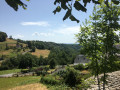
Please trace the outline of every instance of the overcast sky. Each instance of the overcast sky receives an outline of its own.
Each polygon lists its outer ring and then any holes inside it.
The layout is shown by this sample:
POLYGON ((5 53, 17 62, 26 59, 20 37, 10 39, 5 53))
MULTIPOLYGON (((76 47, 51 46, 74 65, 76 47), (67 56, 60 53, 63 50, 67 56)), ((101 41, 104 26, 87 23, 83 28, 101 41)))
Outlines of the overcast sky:
POLYGON ((79 12, 75 11, 73 11, 73 13, 80 21, 80 23, 73 22, 68 19, 68 20, 63 21, 62 18, 64 17, 65 13, 65 11, 63 10, 55 15, 52 13, 53 11, 56 7, 53 3, 54 3, 54 0, 30 0, 30 2, 25 2, 27 1, 23 0, 27 5, 27 10, 23 10, 20 6, 19 9, 17 12, 13 10, 10 6, 9 7, 5 1, 6 0, 0 0, 0 31, 6 32, 8 35, 8 36, 12 35, 13 38, 18 38, 24 40, 32 40, 49 41, 59 43, 74 43, 77 41, 74 34, 76 34, 78 33, 80 29, 80 25, 85 19, 86 18, 88 19, 89 16, 92 12, 93 8, 93 4, 88 4, 87 7, 87 13, 84 13, 80 11, 79 12))

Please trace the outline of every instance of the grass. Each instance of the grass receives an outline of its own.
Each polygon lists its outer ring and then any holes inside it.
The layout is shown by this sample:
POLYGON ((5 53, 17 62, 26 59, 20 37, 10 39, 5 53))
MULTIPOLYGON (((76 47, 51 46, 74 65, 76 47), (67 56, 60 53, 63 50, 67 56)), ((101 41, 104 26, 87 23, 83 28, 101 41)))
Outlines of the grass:
POLYGON ((19 77, 5 78, 0 78, 0 90, 5 90, 16 87, 17 86, 25 85, 34 83, 38 83, 40 81, 40 77, 38 76, 30 76, 26 77, 19 77))
POLYGON ((13 44, 17 43, 17 41, 12 39, 7 38, 6 41, 2 42, 0 42, 0 44, 12 43, 13 44))
POLYGON ((50 52, 50 50, 42 50, 36 49, 36 51, 31 53, 32 55, 36 55, 38 57, 43 56, 45 58, 46 56, 47 58, 50 52))
POLYGON ((0 71, 0 75, 7 74, 20 72, 22 70, 20 69, 15 69, 11 70, 6 70, 0 71))
MULTIPOLYGON (((8 50, 4 50, 0 51, 0 58, 3 54, 4 56, 4 60, 11 57, 16 57, 18 53, 19 54, 23 53, 23 50, 22 50, 18 52, 17 51, 17 50, 10 49, 8 50)), ((26 49, 26 51, 27 51, 27 50, 26 49)))
POLYGON ((35 84, 30 84, 26 85, 18 86, 14 88, 10 89, 11 90, 48 90, 47 87, 40 83, 33 83, 35 84))
MULTIPOLYGON (((17 56, 17 52, 15 50, 11 49, 7 50, 4 50, 0 51, 0 58, 3 54, 4 56, 4 60, 5 60, 10 57, 16 57, 17 56)), ((21 53, 20 51, 19 53, 21 53)))
POLYGON ((11 49, 8 50, 0 51, 0 55, 10 55, 8 54, 14 51, 11 49))

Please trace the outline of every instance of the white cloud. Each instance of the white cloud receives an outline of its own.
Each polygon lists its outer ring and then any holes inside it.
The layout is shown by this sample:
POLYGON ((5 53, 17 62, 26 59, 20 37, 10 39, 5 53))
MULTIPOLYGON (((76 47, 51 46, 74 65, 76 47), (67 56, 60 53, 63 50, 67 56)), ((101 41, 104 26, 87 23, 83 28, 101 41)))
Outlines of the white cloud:
POLYGON ((24 37, 23 35, 19 34, 15 35, 12 37, 15 38, 20 39, 24 37))
POLYGON ((73 26, 69 27, 64 27, 54 31, 54 33, 62 34, 67 35, 76 34, 80 31, 80 27, 78 26, 73 26))
POLYGON ((47 22, 45 21, 41 21, 39 22, 22 22, 21 25, 28 26, 26 25, 31 25, 34 26, 32 25, 37 26, 41 26, 46 27, 51 25, 47 22))
POLYGON ((31 35, 34 36, 39 36, 41 35, 37 32, 35 32, 31 35))
POLYGON ((53 36, 55 35, 52 33, 40 33, 40 36, 46 36, 44 37, 53 36))
POLYGON ((41 32, 42 33, 36 32, 35 32, 31 35, 34 36, 43 36, 48 37, 49 36, 53 36, 57 34, 58 36, 58 34, 63 35, 73 35, 73 37, 75 33, 76 34, 80 31, 80 27, 78 26, 73 26, 69 27, 62 27, 58 29, 54 30, 49 33, 50 32, 45 33, 41 32))
POLYGON ((50 36, 54 36, 54 33, 41 33, 35 32, 31 35, 34 36, 44 36, 46 37, 50 36))

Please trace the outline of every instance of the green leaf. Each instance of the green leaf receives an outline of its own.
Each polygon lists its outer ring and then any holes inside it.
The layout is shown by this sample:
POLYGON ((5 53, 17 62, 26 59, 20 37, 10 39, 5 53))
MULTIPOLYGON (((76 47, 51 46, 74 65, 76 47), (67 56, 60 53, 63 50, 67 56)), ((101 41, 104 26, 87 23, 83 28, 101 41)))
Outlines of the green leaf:
POLYGON ((95 0, 92 0, 92 2, 96 4, 100 4, 100 2, 95 0))
POLYGON ((63 21, 67 19, 71 14, 71 10, 69 8, 65 15, 63 19, 63 21))
POLYGON ((26 10, 27 5, 25 4, 20 0, 5 0, 8 5, 11 6, 16 12, 18 10, 18 6, 22 6, 24 10, 25 8, 26 10))
POLYGON ((57 4, 55 3, 60 3, 60 0, 55 0, 54 3, 55 6, 57 4))
POLYGON ((117 5, 120 3, 120 1, 116 0, 112 0, 113 3, 117 5))
POLYGON ((71 20, 72 21, 77 21, 75 22, 79 23, 79 20, 77 19, 72 15, 69 17, 71 20))
POLYGON ((80 10, 84 12, 86 12, 87 9, 77 1, 75 1, 74 5, 75 9, 79 11, 80 10))
POLYGON ((85 8, 88 2, 90 3, 91 0, 83 0, 83 1, 85 8))
POLYGON ((61 7, 65 10, 69 8, 67 7, 66 4, 68 1, 65 0, 61 0, 61 7))
POLYGON ((60 12, 61 11, 61 7, 59 5, 53 12, 55 14, 57 13, 55 12, 60 12))
MULTIPOLYGON (((101 3, 105 0, 100 0, 97 2, 101 3)), ((106 1, 107 1, 108 0, 106 0, 106 1)))
POLYGON ((108 1, 109 0, 106 0, 105 3, 108 7, 109 6, 108 1))

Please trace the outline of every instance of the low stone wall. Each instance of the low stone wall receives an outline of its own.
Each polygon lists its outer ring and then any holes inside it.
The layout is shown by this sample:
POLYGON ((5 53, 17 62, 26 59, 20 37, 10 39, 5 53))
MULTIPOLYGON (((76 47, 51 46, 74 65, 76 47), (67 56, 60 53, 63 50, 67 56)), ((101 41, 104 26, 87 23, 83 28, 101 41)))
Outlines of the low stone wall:
MULTIPOLYGON (((107 82, 106 89, 104 90, 120 90, 120 71, 114 71, 116 72, 108 73, 107 72, 108 77, 107 78, 107 82)), ((87 90, 98 90, 97 79, 93 77, 90 78, 93 79, 94 79, 94 84, 90 85, 90 88, 87 90)), ((104 89, 102 87, 102 83, 99 85, 101 86, 101 90, 104 89)), ((98 76, 101 77, 104 75, 102 74, 100 75, 98 76)))
POLYGON ((20 77, 29 76, 33 76, 34 74, 34 72, 31 72, 27 73, 14 73, 10 74, 0 75, 0 78, 4 78, 15 77, 20 77))

